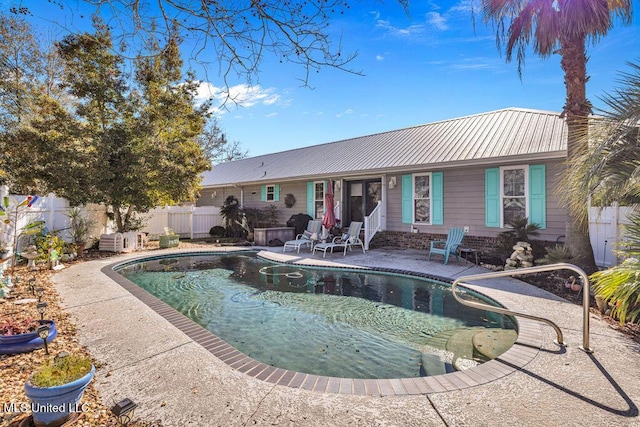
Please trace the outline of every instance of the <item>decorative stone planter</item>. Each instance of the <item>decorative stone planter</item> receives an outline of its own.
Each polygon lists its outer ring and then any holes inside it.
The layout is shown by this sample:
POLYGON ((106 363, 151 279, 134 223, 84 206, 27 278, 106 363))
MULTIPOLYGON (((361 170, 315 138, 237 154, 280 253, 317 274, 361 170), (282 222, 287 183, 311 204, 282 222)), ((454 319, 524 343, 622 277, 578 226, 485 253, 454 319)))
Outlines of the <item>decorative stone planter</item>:
POLYGON ((177 235, 160 235, 159 238, 159 247, 161 248, 165 248, 178 247, 179 245, 179 236, 177 235))
MULTIPOLYGON (((14 335, 0 335, 0 354, 11 354, 28 352, 44 346, 43 340, 39 336, 37 332, 30 332, 30 333, 14 335)), ((49 320, 42 320, 40 324, 49 324, 49 334, 46 340, 48 344, 57 336, 57 332, 54 321, 49 320)))
POLYGON ((88 374, 74 381, 60 386, 48 387, 36 387, 31 384, 29 379, 25 384, 25 392, 31 403, 31 407, 33 414, 33 421, 36 426, 59 426, 64 424, 71 415, 83 411, 83 406, 80 401, 86 388, 95 375, 95 368, 92 364, 91 370, 88 374))

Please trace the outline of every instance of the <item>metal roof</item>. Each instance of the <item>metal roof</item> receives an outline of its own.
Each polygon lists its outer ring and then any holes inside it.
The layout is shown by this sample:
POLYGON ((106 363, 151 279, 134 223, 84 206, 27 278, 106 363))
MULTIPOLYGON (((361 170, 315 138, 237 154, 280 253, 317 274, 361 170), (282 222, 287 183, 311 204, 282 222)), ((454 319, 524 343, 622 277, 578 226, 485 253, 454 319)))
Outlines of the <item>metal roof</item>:
POLYGON ((397 130, 232 161, 214 166, 212 170, 204 173, 202 184, 205 187, 264 182, 280 182, 285 180, 335 178, 363 175, 373 172, 387 173, 430 168, 446 168, 464 165, 494 163, 498 158, 502 161, 521 161, 530 158, 566 158, 567 126, 560 113, 516 108, 499 110, 397 130))

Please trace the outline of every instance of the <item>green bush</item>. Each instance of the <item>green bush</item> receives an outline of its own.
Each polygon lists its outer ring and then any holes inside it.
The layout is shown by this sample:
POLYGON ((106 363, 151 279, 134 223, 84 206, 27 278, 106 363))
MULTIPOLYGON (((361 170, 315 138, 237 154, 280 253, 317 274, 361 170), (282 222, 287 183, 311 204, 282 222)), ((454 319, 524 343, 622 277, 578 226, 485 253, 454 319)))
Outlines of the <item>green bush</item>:
POLYGON ((37 235, 34 238, 36 247, 40 255, 38 259, 43 259, 48 260, 49 252, 55 250, 60 256, 64 251, 64 249, 66 242, 54 232, 50 232, 45 234, 37 235))
POLYGON ((513 247, 517 242, 522 241, 531 243, 534 256, 541 256, 540 251, 540 245, 531 241, 531 237, 539 235, 539 225, 534 223, 529 225, 528 218, 514 218, 507 224, 508 230, 498 233, 496 246, 493 252, 495 256, 502 259, 503 261, 510 257, 513 252, 513 247))
POLYGON ((544 257, 535 261, 538 264, 546 265, 560 263, 567 263, 576 264, 577 259, 564 244, 557 244, 556 245, 547 247, 545 249, 546 253, 544 257))
POLYGON ((618 319, 622 325, 627 321, 636 322, 640 315, 640 212, 636 211, 628 216, 630 223, 626 226, 625 241, 619 243, 620 250, 615 251, 620 255, 629 257, 619 265, 595 273, 590 276, 595 295, 604 299, 611 307, 611 317, 618 319))
POLYGON ((640 315, 640 261, 636 258, 630 258, 623 261, 620 265, 601 271, 594 273, 590 276, 595 295, 602 297, 605 301, 611 305, 611 317, 617 319, 623 324, 628 321, 635 323, 640 315))

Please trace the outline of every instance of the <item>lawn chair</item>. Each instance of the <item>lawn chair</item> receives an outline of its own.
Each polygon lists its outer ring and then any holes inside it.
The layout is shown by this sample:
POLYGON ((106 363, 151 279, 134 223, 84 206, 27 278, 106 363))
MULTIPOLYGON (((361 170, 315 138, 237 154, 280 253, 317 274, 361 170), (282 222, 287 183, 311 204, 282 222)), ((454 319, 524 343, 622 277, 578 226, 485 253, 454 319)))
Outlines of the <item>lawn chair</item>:
POLYGON ((428 260, 430 261, 432 254, 440 254, 444 256, 444 264, 446 265, 451 254, 455 256, 457 261, 459 261, 457 250, 459 246, 460 246, 464 236, 464 232, 461 228, 455 227, 450 229, 446 241, 434 241, 430 242, 430 247, 428 260))
POLYGON ((316 242, 321 231, 322 225, 322 220, 310 220, 307 225, 306 230, 302 234, 298 234, 295 240, 291 240, 284 242, 283 253, 286 252, 287 247, 291 247, 297 249, 297 253, 299 253, 301 247, 306 245, 310 245, 310 250, 312 250, 315 242, 316 242))
POLYGON ((316 244, 313 248, 313 252, 319 251, 323 251, 323 258, 326 257, 326 252, 330 249, 332 253, 335 248, 339 248, 343 249, 343 255, 346 255, 347 248, 352 249, 352 246, 360 246, 365 254, 364 244, 359 236, 362 228, 363 222, 357 222, 353 221, 350 225, 348 232, 340 236, 336 237, 330 242, 316 244))

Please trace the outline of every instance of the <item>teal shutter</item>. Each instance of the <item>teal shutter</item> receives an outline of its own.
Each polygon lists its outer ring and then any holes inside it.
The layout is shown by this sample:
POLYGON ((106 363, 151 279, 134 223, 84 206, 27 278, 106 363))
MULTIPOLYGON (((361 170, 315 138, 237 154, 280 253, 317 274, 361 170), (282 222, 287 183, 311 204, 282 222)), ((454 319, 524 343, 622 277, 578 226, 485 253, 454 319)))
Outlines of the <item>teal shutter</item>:
POLYGON ((545 174, 546 166, 542 164, 540 165, 529 165, 529 201, 530 205, 529 212, 529 223, 534 223, 539 225, 541 229, 546 229, 546 185, 545 174))
POLYGON ((486 227, 500 227, 500 169, 498 168, 485 169, 485 223, 486 227))
POLYGON ((413 221, 413 198, 412 179, 412 175, 402 175, 402 222, 410 225, 413 221))
POLYGON ((307 185, 307 213, 313 218, 315 218, 315 205, 314 201, 315 199, 315 195, 314 182, 308 182, 307 185))
POLYGON ((432 208, 431 225, 443 225, 443 216, 444 212, 443 199, 443 172, 434 172, 431 176, 432 181, 431 185, 432 185, 431 191, 432 197, 431 204, 432 208))
POLYGON ((280 188, 279 184, 275 184, 277 185, 274 185, 274 202, 280 201, 279 200, 280 192, 280 188))
POLYGON ((266 202, 266 186, 264 185, 262 186, 261 187, 261 201, 266 202))

